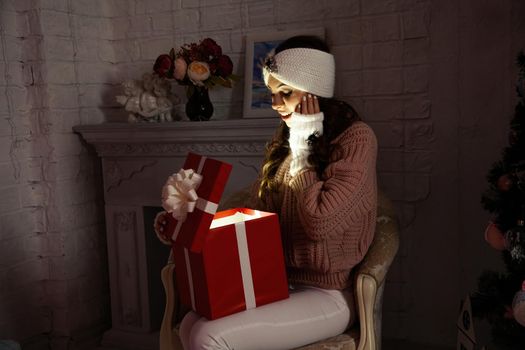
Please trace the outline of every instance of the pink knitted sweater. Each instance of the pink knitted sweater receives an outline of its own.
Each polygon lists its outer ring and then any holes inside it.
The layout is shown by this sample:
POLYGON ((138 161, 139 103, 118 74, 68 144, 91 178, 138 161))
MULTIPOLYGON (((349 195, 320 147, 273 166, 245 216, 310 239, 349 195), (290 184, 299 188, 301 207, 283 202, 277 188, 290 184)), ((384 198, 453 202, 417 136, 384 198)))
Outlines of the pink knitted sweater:
POLYGON ((314 170, 310 169, 303 170, 293 178, 289 175, 290 155, 280 166, 275 177, 276 183, 280 184, 279 191, 271 194, 265 209, 279 214, 285 258, 289 280, 291 284, 311 285, 328 289, 343 289, 351 286, 350 273, 352 268, 362 260, 373 238, 375 228, 377 200, 376 167, 377 141, 371 128, 363 122, 356 122, 332 142, 340 145, 339 151, 335 151, 320 180, 314 170))

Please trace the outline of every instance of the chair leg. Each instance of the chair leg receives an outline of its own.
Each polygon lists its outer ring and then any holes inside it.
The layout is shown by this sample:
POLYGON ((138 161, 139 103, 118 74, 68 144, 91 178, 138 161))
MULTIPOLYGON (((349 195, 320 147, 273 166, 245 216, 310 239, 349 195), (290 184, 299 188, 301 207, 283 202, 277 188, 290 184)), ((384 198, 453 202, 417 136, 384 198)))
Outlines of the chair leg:
POLYGON ((376 350, 375 328, 373 307, 365 307, 368 305, 375 305, 375 301, 377 290, 376 282, 372 277, 362 274, 357 277, 356 284, 357 300, 359 312, 360 332, 360 338, 357 350, 376 350))

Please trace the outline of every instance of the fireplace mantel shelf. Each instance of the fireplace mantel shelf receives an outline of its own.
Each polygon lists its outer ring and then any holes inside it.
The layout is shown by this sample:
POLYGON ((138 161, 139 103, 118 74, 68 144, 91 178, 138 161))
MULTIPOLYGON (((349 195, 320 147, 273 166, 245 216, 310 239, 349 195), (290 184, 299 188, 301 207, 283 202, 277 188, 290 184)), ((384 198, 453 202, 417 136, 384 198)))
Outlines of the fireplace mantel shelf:
POLYGON ((75 126, 74 131, 79 133, 90 143, 106 143, 110 142, 123 143, 140 143, 144 142, 165 143, 173 142, 175 137, 177 142, 209 141, 214 142, 223 141, 228 142, 233 140, 244 141, 254 141, 268 138, 279 124, 279 118, 269 119, 236 119, 199 122, 182 121, 163 123, 107 123, 75 126))
POLYGON ((192 122, 187 121, 164 123, 107 123, 75 126, 74 131, 80 134, 86 141, 94 146, 101 157, 128 156, 152 155, 161 156, 179 156, 194 152, 220 157, 234 154, 238 156, 246 156, 261 155, 264 149, 264 145, 269 141, 279 123, 279 118, 269 119, 235 119, 218 121, 192 122))

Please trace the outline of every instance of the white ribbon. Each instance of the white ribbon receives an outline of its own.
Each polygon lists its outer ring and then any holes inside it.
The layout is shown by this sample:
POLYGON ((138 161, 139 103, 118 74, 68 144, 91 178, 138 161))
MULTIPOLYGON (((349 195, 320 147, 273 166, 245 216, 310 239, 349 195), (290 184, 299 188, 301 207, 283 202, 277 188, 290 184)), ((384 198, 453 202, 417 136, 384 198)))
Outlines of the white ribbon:
POLYGON ((186 218, 188 213, 193 212, 198 198, 196 191, 202 181, 202 175, 198 174, 192 169, 181 169, 179 172, 172 175, 168 179, 162 190, 162 206, 167 212, 172 213, 173 217, 180 222, 183 222, 186 218))
POLYGON ((185 259, 187 276, 188 278, 189 291, 191 300, 191 305, 193 310, 196 311, 195 299, 193 281, 192 274, 192 270, 190 264, 188 248, 184 248, 185 259))
POLYGON ((235 227, 238 249, 244 293, 245 299, 246 309, 252 309, 256 307, 256 303, 253 282, 248 246, 246 234, 246 230, 245 221, 235 223, 235 227))
MULTIPOLYGON (((248 247, 245 222, 243 221, 234 224, 235 228, 241 272, 242 282, 245 300, 246 310, 256 308, 256 303, 255 294, 248 247)), ((192 270, 190 264, 189 253, 187 248, 184 248, 185 259, 189 290, 192 307, 193 310, 196 310, 195 301, 195 292, 193 283, 192 270)))
POLYGON ((218 208, 218 203, 216 203, 202 199, 203 198, 198 198, 196 202, 196 208, 206 213, 214 215, 216 212, 218 208))

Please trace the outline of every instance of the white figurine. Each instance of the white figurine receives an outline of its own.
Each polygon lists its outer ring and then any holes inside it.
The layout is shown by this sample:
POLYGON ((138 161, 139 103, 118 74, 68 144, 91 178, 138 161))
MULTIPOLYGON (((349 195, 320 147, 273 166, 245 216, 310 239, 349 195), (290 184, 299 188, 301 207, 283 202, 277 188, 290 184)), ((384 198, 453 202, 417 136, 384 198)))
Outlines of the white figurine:
POLYGON ((145 73, 140 81, 130 79, 123 82, 124 95, 120 95, 116 96, 117 102, 123 105, 126 111, 130 112, 128 118, 128 122, 139 122, 143 121, 154 122, 159 122, 172 121, 173 119, 171 114, 173 109, 173 104, 180 103, 180 99, 175 95, 171 94, 171 85, 166 79, 162 79, 154 73, 145 73))
POLYGON ((170 85, 168 81, 164 79, 157 77, 154 81, 153 88, 153 92, 157 97, 156 101, 159 114, 159 122, 169 121, 173 120, 171 113, 174 103, 180 103, 180 99, 176 96, 172 94, 172 97, 177 97, 174 101, 170 100, 169 96, 170 90, 170 85))

